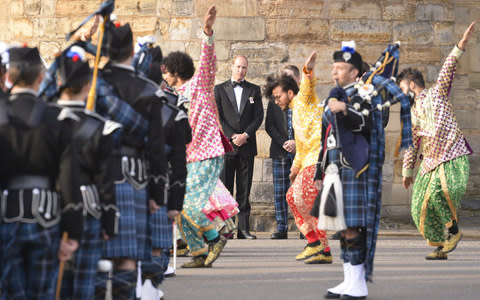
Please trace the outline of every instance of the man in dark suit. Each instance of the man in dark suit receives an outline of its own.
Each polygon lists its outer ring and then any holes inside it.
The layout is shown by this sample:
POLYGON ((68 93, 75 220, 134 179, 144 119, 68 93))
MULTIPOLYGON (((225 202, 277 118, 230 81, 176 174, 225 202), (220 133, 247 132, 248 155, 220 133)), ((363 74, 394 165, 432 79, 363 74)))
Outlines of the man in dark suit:
POLYGON ((242 56, 237 56, 234 60, 232 66, 232 78, 216 86, 215 87, 215 96, 219 112, 219 118, 225 134, 231 141, 235 150, 225 155, 225 163, 221 178, 228 190, 233 194, 234 180, 236 175, 236 184, 237 188, 236 199, 239 205, 238 224, 239 232, 238 230, 238 239, 254 239, 257 237, 250 234, 249 229, 250 204, 249 197, 252 182, 254 162, 254 157, 257 153, 256 136, 256 131, 262 123, 263 117, 263 108, 260 87, 245 80, 248 66, 248 61, 246 57, 242 56))
POLYGON ((289 103, 298 92, 298 86, 293 76, 284 75, 279 78, 267 78, 267 83, 265 87, 265 94, 270 100, 268 104, 265 122, 265 129, 271 138, 270 153, 270 157, 272 160, 275 208, 275 212, 277 225, 277 231, 271 235, 271 239, 287 239, 288 223, 288 205, 286 201, 286 194, 290 185, 289 175, 295 152, 295 146, 294 133, 292 125, 292 111, 289 107, 289 103))

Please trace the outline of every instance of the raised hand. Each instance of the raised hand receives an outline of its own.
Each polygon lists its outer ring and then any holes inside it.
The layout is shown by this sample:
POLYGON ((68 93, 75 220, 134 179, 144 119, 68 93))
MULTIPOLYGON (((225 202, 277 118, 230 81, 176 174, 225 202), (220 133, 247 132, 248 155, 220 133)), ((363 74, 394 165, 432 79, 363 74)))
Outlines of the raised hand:
POLYGON ((306 69, 310 71, 312 71, 314 67, 316 59, 316 51, 313 51, 307 60, 306 59, 305 65, 306 69))
POLYGON ((212 28, 214 24, 216 17, 216 10, 215 5, 212 5, 208 10, 204 18, 204 32, 209 36, 211 36, 213 34, 213 30, 212 28))
POLYGON ((474 30, 474 27, 476 22, 475 21, 471 23, 464 33, 462 38, 458 44, 458 48, 462 50, 465 50, 466 45, 474 30))

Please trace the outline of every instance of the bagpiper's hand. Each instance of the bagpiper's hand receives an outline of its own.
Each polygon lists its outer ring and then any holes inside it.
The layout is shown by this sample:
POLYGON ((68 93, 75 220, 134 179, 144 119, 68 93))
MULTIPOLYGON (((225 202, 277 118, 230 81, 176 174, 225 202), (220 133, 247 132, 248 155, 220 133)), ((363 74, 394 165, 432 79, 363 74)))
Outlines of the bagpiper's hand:
POLYGON ((315 65, 316 57, 316 51, 313 51, 309 57, 306 61, 305 63, 305 67, 308 71, 312 71, 315 65))
POLYGON ((102 229, 102 237, 104 241, 108 241, 110 237, 109 236, 106 232, 105 229, 102 229))
POLYGON ((177 210, 168 210, 167 215, 168 218, 172 220, 175 220, 175 218, 178 214, 179 215, 180 212, 177 210))
POLYGON ((70 260, 73 254, 78 248, 79 244, 77 240, 72 239, 68 239, 65 241, 61 241, 58 253, 58 257, 60 261, 65 261, 70 260))
POLYGON ((205 16, 204 21, 204 31, 206 35, 210 36, 213 34, 213 30, 212 28, 214 24, 216 17, 216 10, 215 5, 212 5, 208 10, 205 16))
POLYGON ((157 204, 154 199, 150 199, 149 202, 149 209, 151 214, 156 213, 154 212, 160 208, 157 204))
POLYGON ((476 22, 475 21, 471 23, 464 33, 462 38, 458 44, 459 45, 457 45, 459 49, 464 51, 466 47, 466 45, 471 36, 474 31, 474 27, 476 22))
POLYGON ((402 186, 406 189, 410 188, 409 187, 413 182, 413 178, 411 177, 403 177, 402 182, 402 186))

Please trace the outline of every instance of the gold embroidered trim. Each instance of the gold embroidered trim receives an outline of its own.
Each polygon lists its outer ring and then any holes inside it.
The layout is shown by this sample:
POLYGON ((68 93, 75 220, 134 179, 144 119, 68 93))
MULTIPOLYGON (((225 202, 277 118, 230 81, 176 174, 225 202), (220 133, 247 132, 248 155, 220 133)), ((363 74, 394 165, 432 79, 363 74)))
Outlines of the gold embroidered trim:
POLYGON ((423 237, 425 238, 424 231, 424 227, 427 211, 428 201, 429 203, 430 197, 431 196, 430 193, 431 193, 430 188, 433 178, 430 178, 429 184, 428 184, 424 198, 421 211, 420 218, 419 230, 423 237))
MULTIPOLYGON (((451 212, 453 220, 457 221, 457 214, 456 209, 449 195, 447 182, 446 181, 446 177, 444 169, 444 165, 443 162, 440 166, 440 178, 442 190, 444 194, 451 212)), ((448 226, 446 227, 452 227, 450 226, 452 225, 448 226)))

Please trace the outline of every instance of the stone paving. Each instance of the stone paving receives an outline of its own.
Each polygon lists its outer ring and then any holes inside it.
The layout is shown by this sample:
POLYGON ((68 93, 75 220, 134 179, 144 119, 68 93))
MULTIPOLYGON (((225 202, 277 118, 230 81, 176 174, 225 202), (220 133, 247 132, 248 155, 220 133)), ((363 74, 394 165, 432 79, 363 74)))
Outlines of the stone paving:
MULTIPOLYGON (((177 269, 177 276, 166 280, 162 286, 166 300, 207 299, 257 299, 261 300, 274 299, 322 299, 326 289, 335 285, 343 279, 342 262, 339 258, 339 241, 331 241, 332 252, 334 256, 334 263, 330 265, 306 265, 301 262, 296 262, 294 258, 303 248, 306 243, 298 238, 298 233, 290 232, 288 240, 269 240, 269 233, 257 233, 258 240, 230 240, 221 256, 211 269, 177 269)), ((369 299, 438 299, 473 300, 480 299, 480 236, 478 228, 469 227, 464 230, 465 236, 455 251, 450 253, 448 261, 426 261, 423 257, 432 250, 414 230, 382 230, 378 240, 373 284, 369 284, 369 299)), ((177 259, 179 265, 191 259, 182 257, 177 259)))

